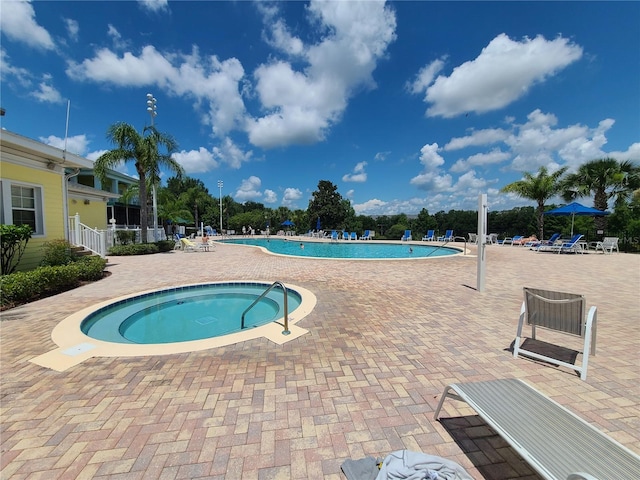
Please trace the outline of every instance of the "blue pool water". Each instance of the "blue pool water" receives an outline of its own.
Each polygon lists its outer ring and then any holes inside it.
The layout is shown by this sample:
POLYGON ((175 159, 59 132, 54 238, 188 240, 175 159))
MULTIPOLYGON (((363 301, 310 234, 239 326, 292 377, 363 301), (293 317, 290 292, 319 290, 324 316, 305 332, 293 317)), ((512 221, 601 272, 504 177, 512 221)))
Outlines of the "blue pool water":
POLYGON ((322 242, 306 241, 302 239, 262 238, 244 238, 240 239, 225 240, 224 243, 228 243, 257 246, 262 247, 273 253, 307 257, 345 259, 401 259, 446 256, 460 253, 459 249, 429 245, 388 243, 344 241, 332 242, 322 242))
MULTIPOLYGON (((181 342, 221 336, 241 331, 241 314, 268 288, 270 284, 244 282, 184 286, 145 294, 116 302, 94 312, 82 321, 81 330, 86 335, 99 340, 120 343, 151 344, 181 342)), ((281 288, 275 287, 245 315, 245 328, 251 328, 266 324, 284 316, 284 296, 281 288)), ((289 314, 301 305, 301 296, 293 290, 287 288, 287 298, 289 314)))

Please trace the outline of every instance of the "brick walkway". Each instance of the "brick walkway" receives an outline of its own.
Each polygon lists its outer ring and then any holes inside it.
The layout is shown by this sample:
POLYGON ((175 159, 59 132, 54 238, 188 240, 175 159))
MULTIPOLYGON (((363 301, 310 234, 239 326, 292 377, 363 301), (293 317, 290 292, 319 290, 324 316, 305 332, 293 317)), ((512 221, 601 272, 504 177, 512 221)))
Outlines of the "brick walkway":
MULTIPOLYGON (((413 261, 339 261, 274 257, 248 247, 221 245, 211 252, 175 252, 144 257, 110 257, 110 278, 1 314, 1 479, 155 479, 344 479, 339 467, 346 458, 383 457, 396 449, 409 449, 447 457, 463 465, 475 479, 538 479, 526 463, 461 402, 447 401, 441 423, 433 421, 433 410, 446 383, 517 376, 531 384, 636 452, 640 450, 640 255, 568 255, 538 254, 520 247, 488 246, 486 292, 476 292, 476 260, 474 256, 413 261), (136 358, 92 358, 62 373, 37 366, 28 360, 56 348, 50 337, 54 325, 70 314, 100 301, 136 291, 185 283, 241 279, 290 282, 313 291, 319 300, 313 312, 299 323, 310 332, 279 347, 265 338, 201 352, 136 358), (510 356, 509 347, 514 338, 524 285, 586 294, 588 305, 598 305, 597 355, 592 357, 586 383, 572 371, 510 356)), ((578 340, 541 331, 541 339, 578 348, 578 340)))

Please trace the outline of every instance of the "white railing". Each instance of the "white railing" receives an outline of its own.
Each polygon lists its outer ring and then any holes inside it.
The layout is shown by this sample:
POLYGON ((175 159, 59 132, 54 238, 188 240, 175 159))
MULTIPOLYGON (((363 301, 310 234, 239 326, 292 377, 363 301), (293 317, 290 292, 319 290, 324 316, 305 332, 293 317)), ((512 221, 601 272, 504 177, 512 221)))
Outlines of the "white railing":
POLYGON ((74 215, 76 216, 69 217, 69 242, 75 246, 81 246, 93 252, 103 258, 105 258, 107 253, 106 240, 106 235, 104 231, 99 231, 81 223, 79 214, 74 215))
MULTIPOLYGON (((116 232, 120 231, 135 232, 135 243, 141 243, 141 228, 117 228, 115 224, 106 230, 98 230, 81 223, 79 213, 74 216, 69 217, 69 242, 75 246, 80 246, 97 254, 104 258, 107 256, 107 248, 113 246, 120 244, 117 237, 116 232)), ((152 243, 158 240, 166 240, 167 236, 163 228, 159 227, 155 234, 153 227, 147 230, 147 243, 152 243)))

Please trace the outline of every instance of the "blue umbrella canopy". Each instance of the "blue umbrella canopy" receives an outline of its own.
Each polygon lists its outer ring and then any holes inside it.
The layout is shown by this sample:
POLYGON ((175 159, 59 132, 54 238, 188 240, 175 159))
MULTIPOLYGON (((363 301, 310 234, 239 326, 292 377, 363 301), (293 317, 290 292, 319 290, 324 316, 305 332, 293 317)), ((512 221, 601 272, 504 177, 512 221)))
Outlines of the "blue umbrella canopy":
POLYGON ((571 234, 573 237, 574 216, 602 216, 610 214, 608 212, 585 206, 577 202, 574 202, 543 213, 544 215, 567 216, 572 216, 571 230, 571 234))
POLYGON ((319 231, 321 228, 321 224, 320 217, 317 218, 316 226, 316 230, 319 231))
POLYGON ((290 220, 286 220, 280 225, 285 226, 291 226, 295 224, 290 220))

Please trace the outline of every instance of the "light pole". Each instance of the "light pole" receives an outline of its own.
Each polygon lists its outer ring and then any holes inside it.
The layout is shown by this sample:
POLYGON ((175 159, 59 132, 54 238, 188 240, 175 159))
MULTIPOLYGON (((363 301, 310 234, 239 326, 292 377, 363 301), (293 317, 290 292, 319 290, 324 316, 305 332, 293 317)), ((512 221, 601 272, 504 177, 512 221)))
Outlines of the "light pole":
MULTIPOLYGON (((157 110, 156 106, 157 102, 151 93, 147 93, 146 96, 147 111, 149 112, 151 119, 151 126, 154 127, 154 119, 157 114, 157 110)), ((153 212, 154 222, 154 241, 157 242, 158 241, 157 234, 158 222, 157 211, 157 205, 156 186, 154 181, 152 185, 153 212)), ((145 209, 146 207, 146 199, 145 201, 145 209)))
POLYGON ((218 182, 219 192, 220 217, 220 234, 223 235, 222 220, 222 192, 223 182, 224 181, 220 180, 218 182))

